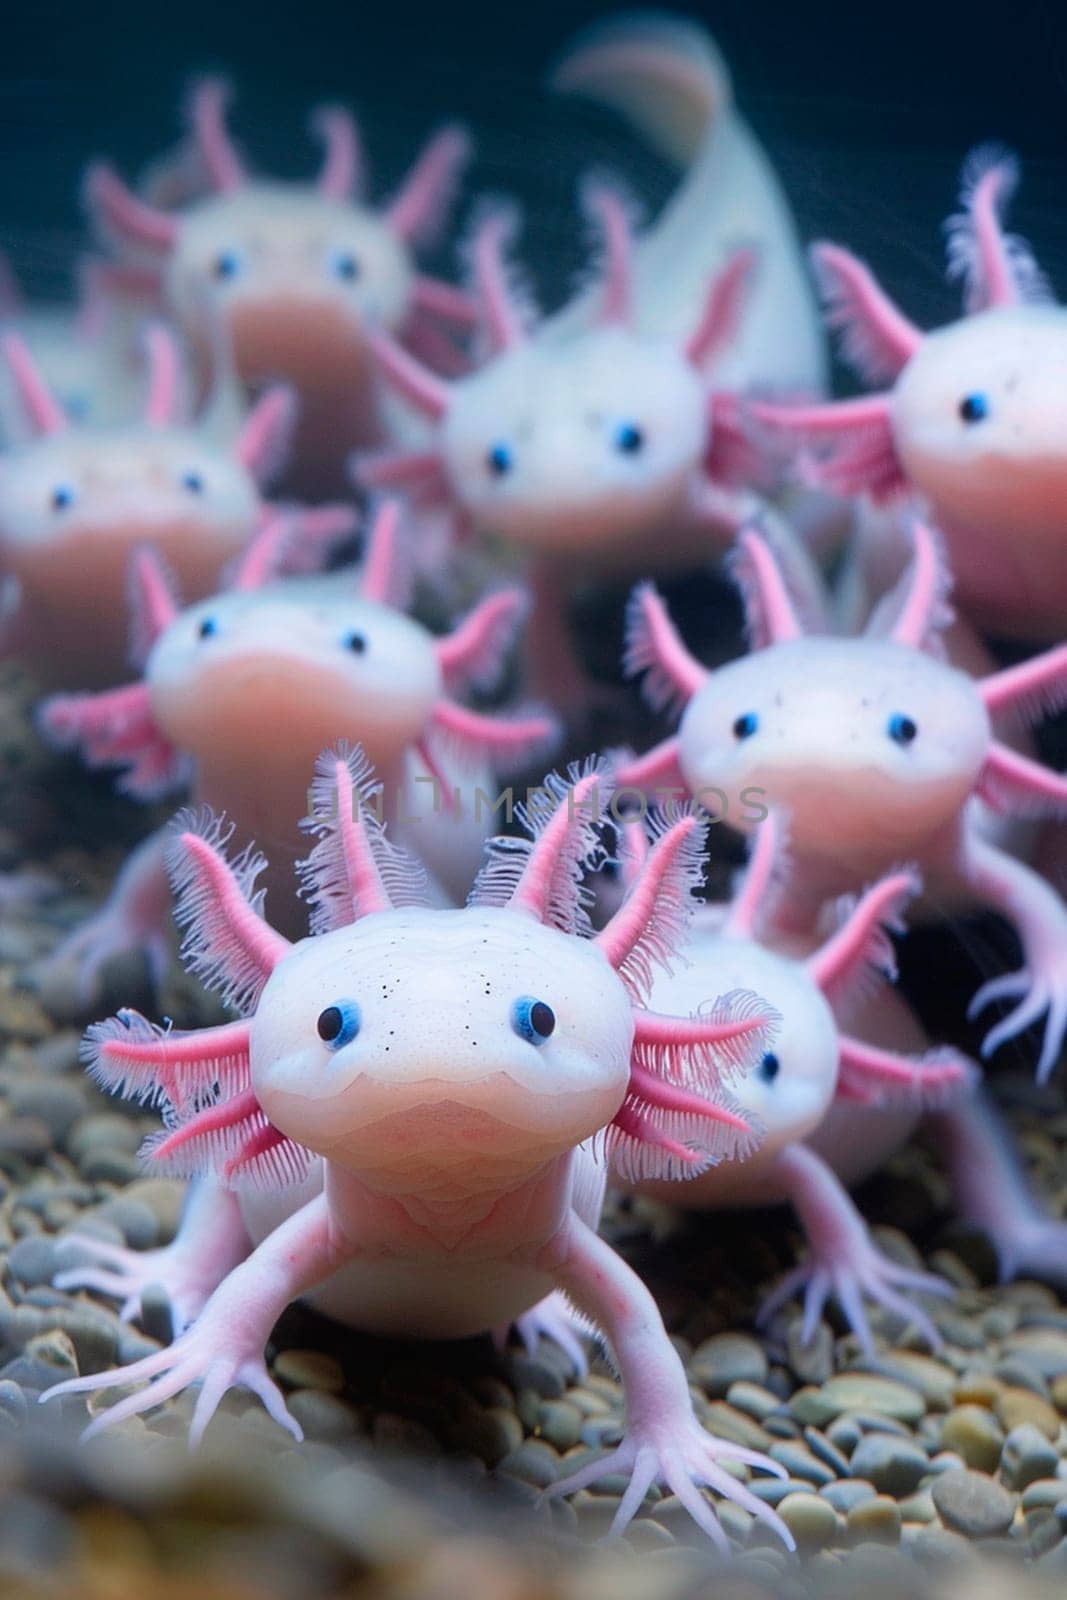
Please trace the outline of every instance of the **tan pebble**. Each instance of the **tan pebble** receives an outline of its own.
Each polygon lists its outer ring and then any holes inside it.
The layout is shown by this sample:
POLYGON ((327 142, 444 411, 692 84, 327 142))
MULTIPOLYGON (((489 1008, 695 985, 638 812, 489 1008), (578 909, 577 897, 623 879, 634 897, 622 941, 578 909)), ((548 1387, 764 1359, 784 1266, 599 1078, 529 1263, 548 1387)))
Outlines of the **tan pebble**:
POLYGON ((977 1277, 954 1252, 946 1249, 940 1249, 933 1252, 929 1259, 929 1270, 945 1278, 957 1288, 965 1290, 979 1288, 977 1277))
POLYGON ((847 1527, 850 1540, 854 1543, 869 1542, 894 1545, 899 1542, 902 1522, 902 1512, 896 1501, 887 1495, 879 1495, 855 1504, 847 1514, 847 1527))
POLYGON ((798 1492, 787 1495, 779 1504, 777 1509, 796 1540, 800 1550, 806 1553, 824 1548, 834 1537, 840 1525, 838 1515, 827 1501, 814 1494, 798 1492))
POLYGON ((535 1439, 528 1439, 518 1448, 503 1458, 497 1469, 501 1473, 518 1478, 539 1488, 544 1488, 556 1482, 560 1474, 560 1460, 558 1455, 546 1442, 535 1439))
POLYGON ((1004 1441, 1004 1433, 992 1413, 979 1405, 961 1405, 950 1412, 945 1420, 941 1438, 943 1448, 957 1453, 969 1467, 991 1473, 996 1471, 1004 1441))
POLYGON ((929 1489, 922 1489, 898 1503, 903 1523, 926 1525, 935 1521, 937 1517, 936 1509, 929 1489))
POLYGON ((730 1442, 754 1449, 768 1449, 772 1442, 771 1436, 749 1417, 723 1401, 714 1401, 707 1408, 705 1424, 709 1431, 730 1442))
POLYGON ((774 1394, 760 1385, 749 1381, 737 1381, 730 1385, 725 1397, 727 1403, 762 1424, 775 1412, 782 1406, 781 1400, 774 1394))
POLYGON ((539 1431, 556 1450, 562 1452, 577 1444, 582 1423, 582 1413, 575 1406, 565 1401, 544 1401, 540 1407, 539 1431))
POLYGON ((768 1365, 766 1354, 758 1342, 747 1335, 725 1332, 713 1336, 700 1344, 688 1363, 690 1375, 713 1397, 723 1397, 732 1384, 741 1381, 762 1385, 767 1375, 768 1365))
POLYGON ((853 1411, 861 1413, 875 1413, 903 1423, 917 1423, 925 1413, 925 1405, 918 1390, 902 1382, 863 1373, 842 1373, 828 1381, 820 1391, 824 1404, 833 1408, 832 1415, 853 1411))
POLYGON ((603 1395, 591 1392, 588 1388, 577 1386, 567 1390, 567 1401, 586 1416, 608 1415, 616 1408, 620 1397, 618 1389, 614 1391, 615 1407, 603 1395))
POLYGON ((961 1377, 953 1392, 953 1402, 957 1405, 973 1404, 992 1409, 1003 1386, 1001 1382, 990 1373, 968 1372, 961 1377))
POLYGON ((284 1350, 277 1355, 272 1366, 275 1378, 293 1388, 317 1389, 332 1393, 340 1392, 344 1386, 344 1376, 341 1366, 335 1358, 323 1352, 299 1348, 284 1350))
POLYGON ((1067 1371, 1052 1379, 1051 1386, 1052 1401, 1060 1412, 1067 1413, 1067 1371))
POLYGON ((1010 1430, 1024 1423, 1029 1423, 1051 1440, 1055 1440, 1059 1433, 1060 1419, 1054 1407, 1040 1396, 1027 1389, 1006 1386, 997 1398, 995 1409, 999 1421, 1005 1429, 1010 1430))
POLYGON ((449 1434, 456 1447, 468 1449, 492 1467, 520 1447, 524 1438, 523 1426, 517 1414, 508 1407, 491 1406, 464 1417, 449 1434))

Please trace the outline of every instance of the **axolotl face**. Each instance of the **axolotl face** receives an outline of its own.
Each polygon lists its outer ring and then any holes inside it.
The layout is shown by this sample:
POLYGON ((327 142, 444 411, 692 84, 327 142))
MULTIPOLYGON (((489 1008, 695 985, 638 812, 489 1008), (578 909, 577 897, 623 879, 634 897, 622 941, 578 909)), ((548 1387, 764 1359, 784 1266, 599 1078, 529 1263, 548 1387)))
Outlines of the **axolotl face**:
POLYGON ((718 668, 689 702, 680 725, 679 761, 688 786, 714 814, 721 814, 725 793, 730 817, 742 826, 747 812, 736 800, 746 787, 762 790, 762 802, 789 814, 791 850, 799 857, 829 858, 865 871, 908 858, 957 816, 973 789, 991 740, 987 714, 970 677, 930 655, 886 640, 806 638, 778 644, 718 668))
POLYGON ((297 185, 252 183, 202 201, 184 214, 177 242, 166 268, 166 296, 191 335, 221 325, 227 329, 238 373, 251 384, 282 376, 305 389, 331 389, 352 378, 354 364, 361 367, 365 356, 364 331, 371 326, 398 328, 408 312, 415 278, 408 249, 385 221, 366 208, 333 199, 297 185))
POLYGON ((128 561, 133 548, 148 541, 157 548, 191 596, 210 592, 222 566, 241 549, 256 526, 260 501, 251 474, 234 458, 194 429, 143 426, 102 431, 68 430, 46 434, 8 454, 0 465, 0 570, 15 577, 37 616, 55 618, 55 635, 48 645, 59 653, 77 653, 79 618, 91 628, 79 683, 86 687, 122 670, 125 658, 123 629, 114 622, 125 614, 128 561), (114 639, 113 662, 106 663, 106 635, 114 639))
POLYGON ((165 737, 204 766, 262 766, 265 752, 282 742, 295 767, 307 768, 315 753, 342 734, 359 741, 380 769, 395 761, 421 735, 442 685, 431 634, 397 611, 353 594, 350 578, 291 579, 265 589, 219 595, 186 610, 157 641, 145 666, 153 713, 165 737))
POLYGON ((947 521, 1014 541, 1028 537, 1062 538, 1067 485, 1067 309, 1051 306, 1017 305, 980 312, 926 336, 898 380, 891 402, 894 444, 908 478, 947 521))
POLYGON ((455 383, 442 425, 442 453, 454 493, 480 532, 501 536, 529 550, 595 557, 664 527, 683 512, 707 441, 707 401, 702 379, 681 353, 664 342, 638 336, 620 327, 605 327, 556 343, 526 340, 499 354, 478 372, 455 383))
POLYGON ((509 909, 474 907, 459 911, 399 910, 375 913, 350 926, 297 944, 273 972, 260 998, 251 1033, 252 1086, 269 1119, 284 1133, 341 1166, 384 1182, 417 1180, 428 1168, 518 1176, 568 1151, 611 1121, 626 1094, 633 1029, 631 1001, 620 979, 597 947, 509 909))

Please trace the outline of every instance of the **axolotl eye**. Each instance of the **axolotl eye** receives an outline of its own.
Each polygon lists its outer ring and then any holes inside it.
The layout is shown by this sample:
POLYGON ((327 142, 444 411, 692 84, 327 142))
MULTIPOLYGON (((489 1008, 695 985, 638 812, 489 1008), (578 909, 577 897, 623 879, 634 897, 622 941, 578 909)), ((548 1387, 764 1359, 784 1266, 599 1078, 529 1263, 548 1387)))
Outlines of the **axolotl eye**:
POLYGON ((331 1051, 338 1051, 352 1041, 359 1034, 361 1023, 360 1009, 354 1000, 343 1000, 324 1009, 317 1018, 316 1026, 319 1037, 331 1051))
POLYGON ((763 1056, 757 1069, 757 1075, 764 1083, 771 1084, 776 1080, 779 1074, 781 1064, 778 1056, 773 1052, 766 1052, 763 1056))
POLYGON ((218 622, 214 617, 206 616, 199 623, 197 629, 197 634, 200 639, 206 639, 215 636, 218 632, 218 622))
POLYGON ((614 437, 614 447, 623 455, 631 456, 639 454, 643 449, 645 442, 645 435, 643 430, 633 422, 624 422, 617 428, 614 437))
POLYGON ((972 424, 985 420, 989 415, 990 409, 988 397, 984 393, 975 392, 965 396, 959 403, 958 413, 962 421, 968 424, 972 424))
POLYGON ((533 997, 522 996, 515 1001, 512 1008, 511 1020, 514 1031, 529 1043, 538 1046, 544 1044, 554 1031, 556 1024, 555 1013, 548 1004, 533 997))
POLYGON ((742 741, 751 737, 757 732, 759 721, 757 714, 753 712, 746 712, 736 718, 732 726, 733 734, 738 741, 742 741))
POLYGON ((191 469, 184 472, 181 476, 181 487, 191 494, 198 496, 204 493, 205 485, 203 475, 195 469, 191 469))
POLYGON ((358 281, 362 274, 361 264, 355 254, 348 250, 339 249, 331 252, 328 261, 328 268, 330 275, 343 282, 352 283, 358 281))
POLYGON ((512 470, 514 463, 513 454, 509 446, 503 443, 497 443, 491 447, 486 456, 486 466, 491 476, 499 478, 504 476, 512 470))
POLYGON ((74 489, 70 485, 60 484, 54 487, 51 494, 51 505, 54 510, 61 511, 68 509, 73 504, 76 497, 74 489))
POLYGON ((888 720, 887 731, 890 739, 902 746, 907 746, 917 737, 918 728, 913 719, 902 713, 893 713, 888 720))
POLYGON ((342 640, 343 648, 356 655, 362 655, 366 653, 368 646, 367 636, 357 630, 345 634, 342 640))
POLYGON ((239 251, 232 249, 220 251, 211 264, 211 271, 216 280, 223 282, 233 281, 239 276, 243 268, 243 260, 239 251))

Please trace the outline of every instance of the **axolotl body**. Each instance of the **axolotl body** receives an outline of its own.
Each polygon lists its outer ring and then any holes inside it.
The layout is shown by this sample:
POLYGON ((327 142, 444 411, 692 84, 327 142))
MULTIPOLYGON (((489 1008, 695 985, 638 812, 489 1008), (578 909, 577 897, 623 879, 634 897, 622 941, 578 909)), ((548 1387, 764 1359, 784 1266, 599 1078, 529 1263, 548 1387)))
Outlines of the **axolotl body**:
MULTIPOLYGON (((950 274, 964 280, 967 316, 925 335, 891 302, 863 262, 833 244, 816 245, 813 259, 825 290, 830 324, 842 330, 844 352, 869 382, 887 385, 869 396, 821 405, 754 404, 751 411, 764 427, 798 442, 806 477, 844 495, 866 494, 878 503, 916 497, 944 535, 965 617, 995 635, 1059 642, 1067 628, 1067 564, 1064 560, 1067 494, 1067 309, 1053 302, 1047 284, 1022 239, 1005 233, 1000 214, 1017 181, 1017 163, 1003 152, 982 147, 964 167, 963 209, 948 225, 950 274)), ((859 556, 874 570, 886 557, 874 543, 891 535, 891 524, 872 527, 859 556)))
MULTIPOLYGON (((183 421, 179 414, 179 354, 171 335, 157 325, 148 334, 149 376, 144 416, 132 422, 96 427, 74 425, 52 394, 20 338, 7 334, 2 349, 34 436, 6 451, 0 462, 0 653, 21 658, 43 687, 94 688, 120 680, 127 659, 123 628, 103 626, 103 618, 125 615, 127 571, 132 550, 151 541, 193 599, 211 593, 223 569, 245 547, 269 509, 260 488, 280 461, 292 423, 292 399, 282 387, 269 390, 249 413, 229 447, 216 440, 206 423, 183 421)), ((344 526, 351 514, 325 511, 326 528, 344 526)), ((304 525, 310 535, 324 515, 313 511, 304 525)))
MULTIPOLYGON (((393 830, 433 868, 435 886, 445 901, 465 893, 493 822, 499 815, 496 773, 513 767, 554 738, 554 718, 536 709, 509 716, 469 711, 447 692, 493 681, 524 612, 524 595, 515 588, 493 592, 448 636, 436 637, 403 612, 407 570, 397 502, 384 504, 373 520, 360 573, 274 581, 290 531, 283 516, 257 537, 235 570, 230 589, 182 610, 153 554, 140 551, 132 566, 145 668, 141 681, 101 694, 53 697, 41 708, 41 726, 53 740, 78 746, 92 764, 123 767, 122 787, 140 798, 155 798, 192 779, 195 801, 226 811, 245 839, 260 838, 273 856, 272 912, 287 930, 304 915, 293 895, 291 867, 301 847, 298 820, 306 808, 307 774, 317 752, 340 737, 358 739, 376 764, 393 830)), ((153 835, 128 861, 105 908, 59 948, 58 959, 79 958, 86 983, 118 948, 146 947, 158 972, 167 960, 169 909, 160 835, 153 835)))
POLYGON ((205 359, 210 355, 214 329, 223 328, 240 378, 254 389, 280 378, 292 384, 302 400, 295 461, 300 489, 337 493, 344 484, 344 462, 353 448, 382 440, 385 425, 368 356, 367 329, 380 324, 454 371, 460 352, 439 328, 468 329, 473 309, 461 291, 416 271, 413 252, 438 236, 470 150, 461 129, 446 126, 431 141, 389 205, 379 213, 362 200, 363 166, 358 130, 346 110, 325 106, 314 113, 313 126, 326 145, 325 161, 315 182, 287 183, 250 177, 225 128, 225 87, 213 79, 198 86, 191 100, 192 137, 211 192, 172 212, 137 198, 107 166, 89 171, 87 201, 101 233, 136 259, 154 263, 162 275, 164 302, 205 359))
MULTIPOLYGON (((661 1017, 641 1005, 653 963, 666 958, 689 915, 704 831, 694 816, 681 817, 660 836, 624 908, 594 937, 583 908, 582 864, 597 848, 596 814, 611 790, 597 765, 545 784, 553 803, 534 809, 535 841, 496 840, 465 910, 432 910, 420 905, 410 866, 371 813, 366 761, 338 750, 320 759, 310 824, 318 839, 301 872, 312 906, 312 936, 292 946, 262 920, 253 887, 260 859, 229 867, 215 827, 181 829, 171 853, 190 966, 225 992, 244 1020, 189 1034, 163 1031, 128 1011, 90 1031, 90 1070, 107 1086, 166 1106, 166 1126, 147 1156, 157 1171, 214 1172, 230 1190, 227 1203, 200 1210, 201 1238, 175 1241, 208 1278, 206 1303, 171 1347, 131 1366, 61 1384, 51 1394, 152 1381, 95 1419, 94 1432, 201 1381, 191 1434, 197 1440, 228 1387, 251 1387, 279 1422, 301 1436, 264 1364, 264 1346, 282 1309, 302 1294, 358 1327, 410 1337, 465 1336, 514 1319, 560 1288, 607 1332, 625 1381, 629 1416, 620 1447, 553 1488, 565 1494, 614 1471, 630 1478, 614 1526, 626 1526, 653 1480, 667 1483, 701 1526, 724 1546, 725 1536, 697 1484, 709 1484, 791 1538, 778 1517, 719 1463, 726 1458, 774 1471, 766 1457, 716 1438, 697 1423, 683 1368, 648 1291, 594 1230, 605 1171, 590 1142, 602 1130, 655 1147, 684 1109, 688 1140, 710 1156, 751 1143, 751 1131, 720 1097, 722 1079, 754 1060, 773 1034, 773 1014, 752 995, 726 996, 696 1018, 661 1017), (285 1190, 286 1212, 265 1226, 254 1186, 285 1190), (309 1198, 298 1183, 316 1158, 322 1165, 309 1198)), ((74 1268, 62 1278, 125 1295, 139 1283, 138 1255, 81 1241, 102 1266, 74 1268)), ((277 1213, 285 1194, 264 1194, 277 1213)))
POLYGON ((748 790, 788 814, 793 866, 778 913, 781 926, 809 932, 828 898, 858 890, 902 861, 916 863, 939 912, 948 903, 989 905, 1013 923, 1023 946, 1023 968, 985 984, 972 1002, 972 1015, 999 998, 1018 1002, 985 1038, 983 1055, 1046 1016, 1037 1074, 1045 1079, 1057 1060, 1067 1022, 1067 909, 1055 887, 986 837, 980 800, 1008 816, 1062 816, 1067 798, 1065 778, 998 740, 994 729, 1035 719, 1062 703, 1067 685, 1067 648, 1061 647, 976 681, 939 655, 939 631, 951 615, 947 602, 951 579, 932 532, 916 522, 913 565, 864 637, 850 638, 805 634, 780 570, 764 540, 751 529, 741 537, 735 569, 745 591, 753 652, 711 673, 685 649, 655 591, 647 585, 633 596, 628 669, 646 673, 646 688, 656 705, 684 705, 679 734, 623 768, 619 782, 644 788, 677 787, 749 832, 751 813, 735 801, 748 790))

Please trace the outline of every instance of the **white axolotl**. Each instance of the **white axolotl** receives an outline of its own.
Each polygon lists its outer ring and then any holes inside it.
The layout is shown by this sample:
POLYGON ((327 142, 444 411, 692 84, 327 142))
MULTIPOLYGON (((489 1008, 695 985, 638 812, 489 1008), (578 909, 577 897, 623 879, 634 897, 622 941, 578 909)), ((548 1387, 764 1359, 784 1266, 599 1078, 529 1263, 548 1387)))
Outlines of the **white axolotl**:
POLYGON ((202 1381, 190 1432, 197 1441, 227 1388, 250 1387, 282 1425, 301 1435, 264 1363, 264 1346, 281 1311, 300 1295, 360 1329, 406 1337, 464 1337, 511 1322, 560 1289, 609 1336, 626 1387, 628 1420, 622 1444, 551 1489, 563 1495, 615 1472, 631 1478, 613 1525, 623 1529, 655 1480, 669 1485, 702 1528, 725 1548, 726 1538, 698 1485, 709 1485, 791 1538, 782 1523, 721 1461, 775 1470, 765 1456, 713 1437, 696 1420, 684 1370, 649 1291, 595 1231, 606 1168, 597 1149, 646 1144, 667 1158, 681 1137, 711 1160, 748 1147, 753 1135, 722 1084, 758 1060, 773 1035, 774 1015, 755 995, 706 996, 697 1017, 660 1016, 642 1003, 655 964, 666 960, 684 932, 702 865, 703 827, 693 815, 677 818, 659 837, 625 906, 594 936, 585 909, 581 867, 597 846, 597 824, 611 787, 596 763, 545 783, 554 804, 533 807, 535 840, 496 839, 465 910, 433 910, 417 903, 417 873, 373 817, 366 761, 334 751, 320 759, 309 826, 319 839, 301 870, 315 934, 291 946, 262 919, 253 885, 261 859, 228 866, 216 822, 181 829, 171 853, 190 969, 223 990, 243 1020, 192 1033, 169 1032, 128 1011, 90 1030, 87 1053, 94 1078, 119 1092, 164 1104, 167 1124, 148 1152, 155 1170, 215 1174, 223 1181, 161 1261, 85 1239, 81 1245, 102 1266, 77 1268, 61 1278, 125 1297, 162 1273, 203 1306, 173 1346, 128 1367, 59 1384, 49 1395, 151 1382, 93 1420, 95 1432, 202 1381))
MULTIPOLYGON (((744 1114, 757 1117, 766 1131, 759 1147, 744 1163, 725 1163, 686 1182, 648 1180, 637 1162, 619 1175, 643 1191, 685 1210, 721 1209, 788 1201, 797 1209, 810 1254, 763 1302, 756 1321, 764 1323, 799 1289, 805 1290, 801 1337, 807 1343, 828 1298, 834 1294, 865 1349, 873 1348, 863 1297, 912 1322, 935 1348, 942 1340, 927 1314, 898 1291, 949 1292, 945 1281, 901 1268, 878 1250, 847 1189, 871 1175, 927 1121, 948 1168, 961 1215, 989 1236, 1000 1263, 1001 1282, 1024 1273, 1067 1283, 1067 1223, 1054 1216, 1030 1188, 994 1107, 980 1092, 974 1063, 951 1047, 927 1048, 927 1041, 905 1004, 888 988, 870 991, 871 973, 895 977, 894 953, 884 931, 898 930, 903 903, 922 887, 913 871, 890 873, 847 906, 834 932, 821 943, 769 937, 775 902, 788 885, 789 856, 782 819, 773 814, 755 829, 748 867, 729 906, 698 908, 681 951, 687 962, 655 977, 649 999, 661 1010, 686 1012, 713 972, 716 983, 760 992, 783 1019, 775 1046, 733 1091, 744 1114)), ((648 850, 648 838, 640 824, 631 822, 626 830, 628 875, 648 850)), ((687 1154, 679 1162, 678 1178, 686 1178, 687 1154)))
POLYGON ((939 630, 952 615, 946 601, 952 580, 931 531, 915 523, 915 559, 898 592, 861 638, 805 635, 780 570, 764 540, 753 530, 741 535, 735 570, 745 592, 753 653, 710 672, 687 651, 652 586, 639 587, 632 601, 627 670, 642 673, 653 704, 685 706, 678 734, 621 771, 620 784, 687 791, 747 832, 759 810, 737 803, 749 791, 789 816, 793 871, 779 914, 782 924, 806 932, 830 897, 857 890, 904 859, 918 864, 937 909, 947 899, 989 905, 1015 926, 1023 947, 1023 968, 983 985, 971 1004, 972 1017, 995 1000, 1011 997, 1019 1003, 987 1034, 984 1057, 1047 1013, 1037 1075, 1044 1081, 1056 1062, 1067 1026, 1067 909, 1057 889, 984 836, 977 796, 996 812, 1034 817, 1062 815, 1067 802, 1067 779, 996 739, 994 726, 1033 720, 1062 704, 1067 693, 1067 646, 976 681, 939 655, 939 630))
POLYGON ((383 421, 368 357, 368 327, 387 327, 447 370, 455 370, 459 352, 439 327, 469 329, 474 315, 470 300, 460 290, 417 271, 413 253, 439 236, 469 154, 468 140, 460 128, 447 125, 435 135, 389 204, 378 212, 362 200, 364 175, 358 130, 342 107, 320 107, 311 124, 326 146, 325 160, 316 182, 290 183, 251 177, 226 133, 224 85, 208 79, 191 98, 192 139, 213 192, 176 211, 161 210, 136 197, 107 166, 93 166, 86 182, 87 203, 102 235, 162 271, 164 301, 205 360, 211 353, 211 330, 224 327, 239 376, 253 389, 281 377, 294 386, 302 403, 294 462, 302 487, 335 492, 343 483, 348 452, 383 438, 383 421))
MULTIPOLYGON (((163 326, 148 330, 148 393, 142 418, 106 427, 75 426, 53 395, 20 338, 6 334, 1 347, 33 436, 0 457, 0 654, 22 659, 43 687, 96 688, 120 680, 127 660, 123 631, 102 621, 124 615, 130 553, 146 541, 157 547, 192 599, 211 593, 223 568, 245 547, 270 510, 260 487, 276 470, 288 441, 293 415, 292 395, 280 386, 265 392, 228 446, 216 441, 207 424, 180 420, 178 347, 163 326)), ((344 532, 354 521, 349 508, 330 507, 304 513, 299 526, 310 541, 344 532)))
MULTIPOLYGON (((1017 162, 1001 151, 983 146, 964 167, 963 209, 948 225, 949 274, 964 280, 967 316, 925 335, 892 304, 864 263, 836 245, 818 244, 812 254, 827 300, 829 324, 842 330, 844 352, 868 382, 889 385, 871 396, 820 405, 753 405, 761 425, 799 441, 806 477, 847 496, 863 492, 877 502, 916 496, 945 536, 963 611, 969 620, 995 634, 1059 642, 1067 629, 1067 564, 1063 557, 1067 521, 1067 308, 1056 305, 1023 240, 1004 232, 1000 215, 1017 181, 1017 162)), ((884 558, 877 549, 860 553, 873 568, 884 558)))
MULTIPOLYGON (((435 889, 444 900, 463 898, 481 857, 485 837, 501 814, 498 776, 554 742, 557 724, 551 714, 531 707, 510 715, 480 713, 455 702, 450 692, 492 684, 525 613, 525 594, 518 587, 492 592, 447 636, 436 638, 404 613, 408 566, 399 531, 399 504, 383 503, 370 527, 360 573, 273 582, 292 530, 280 517, 255 539, 234 570, 230 588, 183 610, 153 552, 145 549, 133 559, 132 582, 137 610, 134 638, 144 674, 138 682, 102 693, 51 697, 40 710, 41 729, 57 743, 79 747, 90 764, 125 768, 118 786, 139 798, 155 799, 192 780, 195 801, 226 812, 244 839, 259 838, 271 853, 275 874, 271 887, 275 920, 287 930, 303 924, 303 910, 292 894, 292 864, 300 850, 299 818, 306 808, 307 775, 318 752, 342 736, 359 742, 377 767, 395 836, 415 849, 433 871, 435 889)), ((78 960, 84 989, 117 950, 144 948, 158 978, 168 960, 170 909, 163 855, 166 836, 155 833, 128 860, 104 909, 63 942, 47 966, 78 960)))

